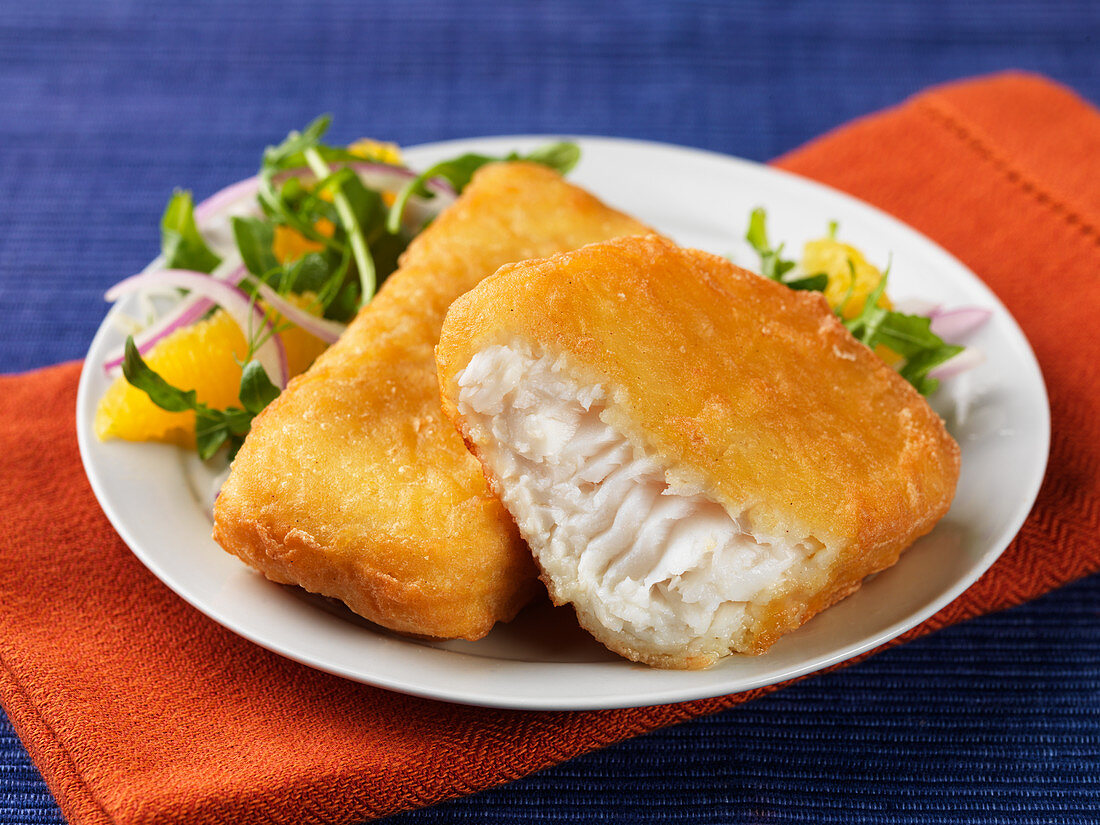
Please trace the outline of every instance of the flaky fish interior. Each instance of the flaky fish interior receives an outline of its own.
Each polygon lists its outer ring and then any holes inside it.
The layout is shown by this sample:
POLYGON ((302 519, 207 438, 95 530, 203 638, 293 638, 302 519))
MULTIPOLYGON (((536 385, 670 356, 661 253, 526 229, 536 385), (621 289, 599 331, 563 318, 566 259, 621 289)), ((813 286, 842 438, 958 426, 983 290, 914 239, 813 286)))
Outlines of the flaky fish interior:
POLYGON ((903 549, 933 526, 949 506, 958 472, 958 449, 921 396, 846 332, 823 302, 737 269, 724 260, 649 237, 608 242, 542 261, 506 268, 451 307, 437 351, 445 406, 532 550, 553 600, 574 605, 580 623, 609 648, 634 660, 665 667, 703 667, 732 652, 760 653, 782 635, 857 588, 865 576, 894 563, 903 549))
POLYGON ((729 648, 751 650, 750 614, 788 583, 814 576, 824 545, 816 536, 766 535, 754 529, 749 512, 731 513, 704 492, 700 483, 662 461, 657 453, 615 426, 607 414, 608 396, 602 383, 580 383, 565 354, 535 354, 529 345, 519 341, 478 351, 458 377, 458 410, 509 511, 536 552, 555 602, 576 604, 587 622, 615 634, 617 645, 651 659, 674 661, 722 655, 729 648))

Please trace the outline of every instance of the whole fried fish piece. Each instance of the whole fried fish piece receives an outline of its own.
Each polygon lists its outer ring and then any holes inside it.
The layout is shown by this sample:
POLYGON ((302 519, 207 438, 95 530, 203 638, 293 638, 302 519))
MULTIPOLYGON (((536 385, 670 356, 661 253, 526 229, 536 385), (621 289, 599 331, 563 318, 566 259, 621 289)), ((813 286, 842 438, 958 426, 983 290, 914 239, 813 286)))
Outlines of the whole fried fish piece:
POLYGON ((573 604, 581 624, 607 647, 631 659, 662 667, 701 668, 732 652, 762 653, 779 637, 857 589, 866 576, 894 564, 903 550, 933 527, 950 506, 959 472, 959 450, 938 416, 908 383, 850 335, 819 294, 796 291, 738 268, 721 258, 650 237, 624 238, 504 268, 451 305, 436 352, 444 405, 532 549, 554 602, 573 604))
POLYGON ((214 508, 214 539, 272 580, 343 600, 355 612, 390 629, 424 636, 476 639, 486 634, 496 621, 510 619, 537 589, 534 565, 508 514, 487 488, 480 468, 441 411, 433 351, 446 310, 452 301, 503 264, 571 249, 591 242, 648 230, 540 165, 502 162, 482 168, 459 199, 412 242, 396 271, 338 340, 255 420, 214 508))

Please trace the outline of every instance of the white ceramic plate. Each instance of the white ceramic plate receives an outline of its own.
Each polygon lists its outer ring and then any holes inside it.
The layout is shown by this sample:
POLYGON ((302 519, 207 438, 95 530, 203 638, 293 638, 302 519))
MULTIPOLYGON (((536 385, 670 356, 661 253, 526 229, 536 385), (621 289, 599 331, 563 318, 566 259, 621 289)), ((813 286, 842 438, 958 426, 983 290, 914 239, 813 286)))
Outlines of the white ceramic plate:
MULTIPOLYGON (((953 508, 937 528, 849 599, 823 613, 759 657, 733 656, 702 672, 663 671, 633 664, 610 654, 579 630, 569 610, 537 603, 478 642, 426 642, 400 637, 358 618, 336 603, 267 581, 221 549, 210 539, 210 521, 202 500, 205 468, 180 449, 159 445, 96 441, 92 426, 96 403, 108 383, 99 365, 123 337, 107 319, 91 345, 79 389, 77 419, 81 453, 90 482, 107 516, 136 555, 169 587, 215 621, 266 648, 323 671, 401 692, 468 704, 531 709, 585 709, 639 706, 723 695, 773 683, 828 667, 890 640, 939 610, 975 581, 1001 554, 1028 514, 1044 472, 1049 443, 1049 412, 1041 373, 1021 330, 991 292, 962 264, 920 234, 870 206, 818 184, 775 169, 703 151, 627 140, 579 137, 584 154, 570 179, 684 244, 734 256, 739 263, 752 267, 753 256, 741 239, 751 208, 767 207, 771 237, 798 251, 805 240, 823 235, 828 221, 839 220, 842 235, 882 265, 892 255, 891 296, 992 308, 994 318, 971 340, 989 359, 971 374, 947 381, 931 401, 962 446, 962 474, 953 508)), ((468 150, 493 154, 528 149, 552 138, 524 136, 465 140, 419 147, 406 153, 414 169, 468 150)))

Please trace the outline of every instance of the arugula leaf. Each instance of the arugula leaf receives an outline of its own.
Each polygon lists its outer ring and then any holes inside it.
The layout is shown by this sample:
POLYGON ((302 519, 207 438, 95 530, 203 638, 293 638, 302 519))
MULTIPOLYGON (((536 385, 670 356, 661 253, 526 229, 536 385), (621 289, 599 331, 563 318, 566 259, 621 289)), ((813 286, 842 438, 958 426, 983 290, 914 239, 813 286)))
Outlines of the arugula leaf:
POLYGON ((181 390, 168 383, 143 360, 131 336, 127 336, 122 372, 129 383, 145 392, 154 404, 171 412, 194 411, 196 416, 196 443, 199 456, 204 460, 210 458, 223 444, 229 444, 231 459, 239 448, 250 428, 252 419, 280 393, 271 383, 259 362, 253 360, 244 366, 239 394, 246 409, 231 407, 223 410, 211 408, 198 401, 194 390, 181 390))
POLYGON ((169 384, 157 373, 148 366, 141 357, 132 336, 128 336, 125 343, 124 356, 122 367, 123 374, 129 383, 147 394, 153 403, 169 412, 181 412, 194 409, 198 403, 194 390, 183 391, 169 384))
MULTIPOLYGON (((931 320, 926 317, 901 313, 877 306, 887 287, 890 268, 888 264, 876 286, 865 299, 859 315, 844 321, 843 311, 855 289, 856 277, 854 263, 849 259, 848 264, 851 275, 847 293, 834 310, 854 338, 873 350, 880 343, 905 358, 897 372, 923 394, 928 395, 936 389, 939 382, 927 376, 931 370, 962 351, 963 347, 947 344, 931 331, 931 320)), ((752 211, 745 239, 760 256, 762 274, 791 288, 824 291, 828 284, 828 276, 823 273, 784 280, 782 276, 794 266, 794 262, 782 260, 783 245, 772 249, 767 234, 765 209, 757 208, 752 211)), ((828 236, 834 240, 838 225, 833 220, 828 226, 828 236)))
POLYGON ((245 410, 252 415, 258 414, 272 401, 280 394, 280 390, 271 382, 266 372, 257 360, 251 360, 244 367, 240 384, 239 397, 245 410))
MULTIPOLYGON (((873 349, 876 343, 875 338, 878 329, 888 312, 877 305, 885 291, 889 273, 889 267, 887 267, 875 288, 865 299, 859 315, 844 322, 848 330, 860 341, 873 349)), ((838 315, 842 310, 850 298, 856 282, 854 263, 849 258, 848 263, 851 274, 851 280, 849 288, 844 300, 838 307, 838 315)))
POLYGON ((784 245, 774 249, 769 244, 766 227, 766 210, 758 207, 752 211, 748 228, 745 239, 759 255, 760 261, 761 274, 771 280, 782 281, 784 275, 795 267, 795 262, 790 260, 784 260, 781 255, 784 245))
MULTIPOLYGON (((335 184, 333 199, 341 224, 349 239, 360 280, 360 306, 375 295, 377 284, 375 264, 365 237, 361 224, 347 192, 355 189, 346 177, 335 184)), ((332 175, 330 168, 313 146, 304 150, 304 156, 311 169, 320 180, 332 175)), ((367 190, 355 175, 361 206, 366 205, 367 190)), ((380 196, 372 191, 373 196, 380 202, 380 196)))
POLYGON ((492 157, 471 153, 467 153, 453 159, 442 161, 425 170, 401 189, 390 209, 386 228, 392 233, 399 232, 401 225, 401 219, 409 199, 415 195, 424 198, 431 198, 435 195, 424 184, 430 179, 439 177, 448 180, 454 188, 456 193, 460 193, 470 182, 475 172, 483 166, 493 161, 492 157))
POLYGON ((854 336, 871 349, 881 344, 904 357, 905 361, 897 371, 923 395, 928 395, 938 387, 938 380, 926 376, 932 369, 962 351, 964 347, 947 344, 931 330, 931 319, 923 316, 911 315, 881 308, 877 304, 886 287, 889 271, 888 266, 875 289, 866 299, 860 315, 844 324, 854 336))
POLYGON ((197 228, 194 218, 192 197, 189 191, 176 190, 170 200, 161 219, 161 249, 165 262, 165 268, 184 269, 206 273, 213 271, 221 261, 220 257, 210 250, 197 228))
POLYGON ((316 145, 327 131, 333 118, 330 114, 323 114, 312 121, 302 132, 292 131, 282 143, 276 146, 270 146, 265 149, 263 157, 263 167, 291 168, 305 165, 305 162, 298 162, 306 149, 316 145))
MULTIPOLYGON (((458 157, 440 162, 421 173, 416 180, 405 187, 410 189, 418 180, 422 182, 434 177, 442 177, 449 181, 458 193, 462 192, 471 181, 474 174, 482 167, 496 160, 496 158, 476 153, 466 153, 458 157)), ((427 196, 431 193, 424 189, 419 192, 422 196, 427 196)))
POLYGON ((955 345, 946 345, 938 347, 931 347, 909 358, 899 371, 902 376, 917 388, 921 394, 928 395, 935 391, 939 384, 939 380, 927 377, 928 372, 963 351, 964 347, 955 345))
POLYGON ((387 210, 380 193, 365 186, 360 178, 351 169, 341 169, 332 179, 332 185, 345 195, 359 226, 367 238, 376 237, 385 231, 387 210))
POLYGON ((902 356, 910 358, 934 348, 944 347, 944 342, 931 331, 931 319, 923 316, 910 315, 892 311, 886 311, 882 322, 877 329, 877 342, 885 345, 902 356))
MULTIPOLYGON (((274 184, 274 176, 284 170, 306 166, 306 152, 311 149, 318 150, 322 148, 319 142, 331 123, 331 115, 322 115, 301 132, 291 132, 281 145, 266 147, 260 173, 260 185, 257 196, 261 206, 269 217, 295 229, 305 237, 329 248, 340 249, 340 243, 318 231, 315 226, 317 217, 314 213, 317 208, 326 209, 328 205, 319 205, 320 199, 296 179, 291 177, 278 191, 274 184)), ((330 147, 324 147, 323 155, 331 155, 330 147)), ((350 156, 344 149, 342 154, 350 156)), ((317 177, 327 177, 329 173, 317 177)))
MULTIPOLYGON (((342 284, 346 270, 334 273, 339 264, 339 257, 333 259, 317 252, 306 253, 296 261, 283 265, 278 262, 273 250, 274 234, 273 227, 269 222, 256 218, 234 217, 233 230, 237 246, 246 267, 255 278, 268 284, 281 294, 309 292, 321 294, 335 274, 342 284)), ((239 287, 252 296, 255 292, 252 279, 247 279, 239 287)))
POLYGON ((326 310, 325 317, 344 322, 348 322, 354 318, 359 308, 359 286, 355 283, 346 283, 336 292, 326 310))
POLYGON ((351 260, 351 249, 346 249, 337 259, 333 260, 331 256, 326 256, 326 263, 330 268, 329 274, 322 285, 317 291, 318 298, 324 310, 323 317, 342 321, 349 320, 358 308, 358 299, 359 285, 357 281, 348 282, 351 260), (343 305, 337 306, 337 299, 347 287, 353 292, 352 298, 353 302, 348 314, 345 314, 343 305))
POLYGON ((311 251, 297 261, 284 268, 284 272, 276 288, 283 294, 290 292, 300 293, 305 292, 319 293, 327 282, 332 272, 332 268, 325 256, 311 251))
POLYGON ((264 151, 262 166, 275 172, 307 166, 305 151, 315 148, 325 162, 363 162, 363 156, 352 151, 345 147, 331 146, 321 143, 322 138, 331 124, 331 115, 325 114, 318 117, 300 132, 292 131, 284 141, 276 146, 270 146, 264 151))
POLYGON ((368 188, 351 168, 333 169, 329 163, 358 161, 363 159, 344 148, 327 146, 320 142, 332 119, 326 115, 317 119, 301 132, 292 132, 280 145, 268 147, 264 154, 258 198, 265 214, 269 234, 272 224, 283 224, 325 247, 321 254, 312 253, 276 269, 274 260, 267 253, 270 243, 255 225, 240 227, 251 231, 238 239, 249 270, 283 292, 315 290, 320 298, 325 317, 345 320, 374 295, 379 284, 396 268, 396 260, 409 241, 403 232, 390 233, 386 226, 387 210, 380 193, 368 188), (295 176, 275 187, 275 174, 307 165, 315 178, 306 185, 295 176), (336 225, 332 233, 321 233, 316 225, 323 219, 336 225))
POLYGON ((371 248, 376 264, 378 284, 379 288, 397 268, 399 259, 411 240, 410 236, 403 233, 399 235, 392 235, 386 232, 376 241, 371 241, 371 248))
MULTIPOLYGON (((544 145, 533 150, 523 159, 550 167, 563 176, 571 171, 579 161, 581 153, 578 145, 571 142, 558 142, 544 145)), ((508 159, 521 159, 516 153, 512 153, 508 159)))
POLYGON ((828 276, 824 273, 818 273, 818 274, 782 281, 783 284, 794 290, 814 291, 823 292, 826 288, 828 284, 828 276))
MULTIPOLYGON (((269 223, 283 224, 325 247, 326 278, 316 260, 307 265, 315 285, 319 283, 326 317, 343 318, 373 296, 378 287, 395 268, 397 259, 409 241, 401 226, 401 217, 411 196, 434 197, 425 184, 432 177, 444 177, 460 192, 483 165, 498 160, 531 160, 565 173, 576 165, 580 149, 572 143, 556 143, 540 147, 524 156, 514 152, 503 158, 471 153, 443 162, 422 173, 403 188, 388 211, 379 193, 367 188, 352 170, 331 168, 333 162, 354 162, 362 159, 345 148, 327 146, 321 142, 332 120, 324 114, 300 132, 291 132, 282 143, 266 148, 261 169, 258 199, 269 223), (307 165, 317 180, 306 186, 292 176, 276 188, 275 175, 307 165), (352 262, 358 279, 354 308, 349 310, 352 295, 344 278, 352 262), (338 229, 330 235, 319 232, 316 225, 322 217, 333 222, 338 229), (324 191, 333 194, 331 203, 318 195, 324 191)), ((292 264, 277 271, 265 253, 267 241, 252 227, 248 237, 239 238, 249 271, 285 292, 288 288, 304 289, 292 264)))
POLYGON ((410 197, 433 198, 434 194, 425 186, 426 182, 433 178, 443 178, 450 182, 457 193, 461 193, 481 167, 491 162, 524 160, 545 165, 563 174, 571 170, 579 160, 580 150, 576 144, 564 142, 543 145, 524 155, 514 152, 502 157, 495 157, 474 153, 467 153, 452 159, 442 161, 422 172, 402 188, 390 209, 387 224, 387 228, 391 234, 397 234, 401 226, 401 220, 410 197))
POLYGON ((273 252, 274 232, 270 223, 258 218, 234 216, 231 221, 235 241, 244 263, 249 272, 265 282, 270 282, 270 275, 281 268, 273 252))
POLYGON ((767 238, 766 221, 766 210, 757 206, 750 214, 749 225, 744 239, 762 256, 770 252, 771 248, 767 238))
POLYGON ((221 410, 211 409, 204 405, 196 410, 196 445, 199 456, 204 460, 212 457, 223 444, 229 443, 231 459, 239 448, 250 426, 252 416, 243 411, 233 409, 221 410))
POLYGON ((328 248, 342 250, 342 244, 334 238, 320 232, 316 227, 317 220, 322 216, 332 221, 336 216, 330 204, 324 203, 303 188, 296 179, 286 182, 280 190, 275 189, 273 175, 270 170, 262 170, 260 177, 260 187, 257 194, 258 200, 265 214, 270 221, 291 227, 305 237, 328 248), (289 200, 287 192, 292 193, 289 200))
MULTIPOLYGON (((373 267, 373 244, 377 242, 381 236, 387 234, 385 225, 387 209, 380 193, 367 187, 353 170, 345 168, 337 171, 327 179, 324 185, 333 198, 333 207, 341 236, 352 240, 354 230, 361 234, 366 245, 370 249, 373 267)), ((352 244, 353 255, 355 250, 352 244)))
MULTIPOLYGON (((338 225, 340 220, 336 207, 330 198, 325 198, 323 194, 330 193, 339 188, 340 184, 352 178, 358 180, 357 174, 349 168, 339 168, 324 177, 316 178, 306 184, 296 177, 288 178, 281 187, 280 194, 300 218, 313 224, 322 219, 338 225)), ((337 246, 335 237, 329 239, 329 246, 337 246)), ((319 156, 324 154, 319 146, 315 147, 319 156)))

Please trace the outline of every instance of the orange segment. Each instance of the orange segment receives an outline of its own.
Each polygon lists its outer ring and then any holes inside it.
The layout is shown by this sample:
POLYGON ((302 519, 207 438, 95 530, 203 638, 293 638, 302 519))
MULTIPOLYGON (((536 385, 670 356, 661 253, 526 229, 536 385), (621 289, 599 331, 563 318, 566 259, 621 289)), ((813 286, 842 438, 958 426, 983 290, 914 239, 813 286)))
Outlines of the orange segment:
MULTIPOLYGON (((329 345, 325 342, 297 326, 291 326, 280 333, 286 352, 289 374, 293 377, 307 370, 313 362, 329 345)), ((317 302, 317 297, 312 293, 284 295, 289 302, 316 315, 320 315, 323 309, 317 302)), ((279 315, 275 317, 276 326, 288 326, 279 315)))
POLYGON ((393 165, 400 165, 404 161, 400 149, 397 144, 364 138, 354 142, 347 147, 349 152, 367 160, 376 161, 393 165))
MULTIPOLYGON (((348 151, 367 160, 398 166, 404 164, 404 158, 398 145, 394 143, 378 141, 372 139, 364 138, 354 142, 347 147, 348 151)), ((388 207, 392 206, 396 199, 396 193, 385 191, 380 194, 384 204, 388 207)))
MULTIPOLYGON (((238 364, 247 354, 247 345, 243 334, 231 316, 218 309, 210 318, 172 333, 156 344, 144 357, 146 363, 172 385, 184 390, 195 389, 198 400, 214 408, 239 407, 239 387, 242 370, 238 364)), ((134 441, 158 441, 194 449, 194 412, 175 413, 164 410, 152 403, 144 392, 133 387, 120 375, 109 387, 97 407, 94 425, 99 440, 116 438, 134 441)), ((328 345, 296 326, 281 333, 291 376, 303 372, 328 345)), ((315 298, 310 295, 292 296, 287 299, 306 309, 315 298)))
MULTIPOLYGON (((883 273, 868 261, 858 249, 830 238, 823 238, 806 243, 803 253, 802 268, 807 274, 825 273, 829 280, 824 296, 834 310, 844 301, 851 286, 851 293, 843 307, 842 316, 846 319, 852 319, 860 314, 868 297, 881 281, 883 273)), ((896 367, 905 359, 884 345, 877 345, 874 352, 891 367, 896 367)), ((892 304, 884 291, 876 305, 884 309, 892 309, 892 304)))
POLYGON ((875 354, 889 366, 893 368, 897 368, 906 360, 901 355, 884 345, 880 344, 874 348, 875 354))
MULTIPOLYGON (((860 251, 849 245, 826 237, 806 243, 803 252, 802 269, 808 275, 823 273, 828 276, 828 284, 824 294, 830 306, 836 309, 844 300, 852 283, 852 271, 854 267, 855 283, 851 295, 841 313, 846 320, 859 315, 867 298, 883 277, 881 271, 868 262, 860 251)), ((887 310, 893 307, 884 293, 877 305, 887 310)))
MULTIPOLYGON (((286 264, 296 261, 311 252, 321 252, 324 248, 323 244, 309 239, 293 228, 283 225, 275 225, 272 247, 273 254, 280 264, 286 264)), ((315 225, 316 230, 326 236, 331 238, 336 228, 329 220, 321 218, 315 225)))

